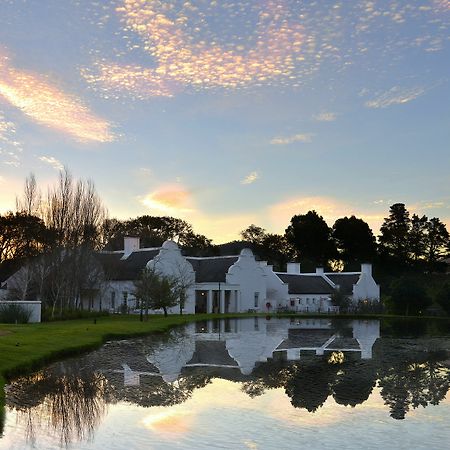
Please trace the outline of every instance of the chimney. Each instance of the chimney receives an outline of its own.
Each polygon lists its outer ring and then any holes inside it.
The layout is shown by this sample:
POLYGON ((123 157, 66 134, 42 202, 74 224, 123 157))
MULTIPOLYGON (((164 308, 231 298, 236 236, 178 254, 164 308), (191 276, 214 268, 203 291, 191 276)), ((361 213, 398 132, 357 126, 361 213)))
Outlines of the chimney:
POLYGON ((133 252, 139 250, 140 246, 140 238, 138 237, 125 236, 124 239, 124 254, 122 258, 122 259, 126 259, 133 252))
POLYGON ((361 273, 364 274, 369 275, 367 276, 372 276, 372 264, 370 263, 364 263, 362 264, 361 265, 361 273))
POLYGON ((317 267, 316 270, 316 274, 319 275, 324 275, 324 268, 322 267, 317 267))
POLYGON ((259 265, 262 267, 266 267, 268 265, 267 262, 268 261, 259 261, 259 265))
POLYGON ((301 272, 300 273, 301 268, 300 267, 300 263, 289 262, 291 263, 287 263, 287 273, 290 274, 300 274, 301 272))

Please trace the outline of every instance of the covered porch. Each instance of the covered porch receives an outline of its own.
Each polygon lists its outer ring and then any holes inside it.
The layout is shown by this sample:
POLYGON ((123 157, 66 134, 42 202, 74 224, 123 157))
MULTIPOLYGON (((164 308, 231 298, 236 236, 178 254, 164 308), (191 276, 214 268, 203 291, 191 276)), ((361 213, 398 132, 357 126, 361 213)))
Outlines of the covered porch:
POLYGON ((210 313, 231 313, 240 311, 240 293, 238 286, 221 283, 216 284, 200 285, 195 286, 195 314, 210 313))

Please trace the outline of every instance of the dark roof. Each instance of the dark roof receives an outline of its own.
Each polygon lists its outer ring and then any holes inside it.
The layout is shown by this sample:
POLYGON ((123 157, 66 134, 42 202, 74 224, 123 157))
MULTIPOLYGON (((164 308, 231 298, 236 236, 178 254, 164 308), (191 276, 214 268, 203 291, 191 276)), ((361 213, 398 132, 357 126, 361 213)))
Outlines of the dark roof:
POLYGON ((195 364, 226 365, 229 366, 238 366, 237 362, 230 356, 226 347, 226 341, 195 341, 195 351, 191 360, 186 365, 195 364))
POLYGON ((186 258, 194 268, 196 281, 197 283, 210 282, 226 282, 226 274, 231 266, 238 260, 237 256, 233 257, 223 257, 201 258, 186 258))
POLYGON ((277 350, 281 350, 285 349, 302 347, 303 348, 316 348, 320 347, 326 343, 334 334, 332 330, 322 329, 288 329, 288 338, 283 341, 277 348, 277 350))
POLYGON ((341 274, 326 274, 327 277, 334 283, 340 286, 340 292, 346 295, 353 295, 353 286, 359 280, 360 274, 347 274, 343 273, 341 274))
POLYGON ((102 266, 107 278, 111 280, 123 281, 130 280, 135 280, 139 278, 140 274, 148 262, 158 255, 160 248, 156 249, 147 249, 149 250, 142 249, 130 254, 127 259, 122 260, 123 254, 122 252, 116 253, 98 253, 97 258, 102 266))
POLYGON ((329 283, 324 280, 322 276, 318 275, 305 275, 277 273, 277 275, 283 282, 288 284, 289 288, 288 289, 289 294, 330 294, 334 292, 333 287, 329 283))

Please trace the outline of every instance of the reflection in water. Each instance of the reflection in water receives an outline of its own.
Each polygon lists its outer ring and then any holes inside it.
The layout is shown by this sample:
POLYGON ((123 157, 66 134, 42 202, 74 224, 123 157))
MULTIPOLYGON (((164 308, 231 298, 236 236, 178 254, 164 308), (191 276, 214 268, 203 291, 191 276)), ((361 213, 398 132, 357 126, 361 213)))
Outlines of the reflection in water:
POLYGON ((46 428, 59 435, 60 444, 67 444, 73 441, 79 441, 91 438, 106 412, 106 405, 109 399, 106 379, 100 374, 95 372, 81 373, 77 375, 73 373, 63 373, 67 370, 63 363, 47 371, 39 372, 31 376, 18 379, 8 387, 7 396, 7 404, 19 412, 19 420, 26 422, 27 440, 34 442, 37 431, 46 428))
POLYGON ((161 336, 109 343, 97 351, 79 358, 61 362, 31 376, 17 379, 7 388, 7 406, 20 412, 18 419, 26 429, 29 442, 33 442, 37 434, 45 427, 58 434, 61 444, 90 439, 106 413, 108 404, 125 402, 145 407, 177 405, 187 401, 196 390, 203 388, 216 378, 239 382, 242 390, 251 399, 263 395, 267 390, 283 389, 293 407, 314 413, 331 397, 339 405, 354 407, 367 401, 378 382, 382 398, 393 419, 404 419, 409 411, 420 406, 436 405, 445 398, 450 386, 450 371, 447 366, 449 343, 448 339, 416 339, 380 338, 380 325, 378 321, 332 321, 320 319, 269 320, 252 318, 194 323, 161 336))

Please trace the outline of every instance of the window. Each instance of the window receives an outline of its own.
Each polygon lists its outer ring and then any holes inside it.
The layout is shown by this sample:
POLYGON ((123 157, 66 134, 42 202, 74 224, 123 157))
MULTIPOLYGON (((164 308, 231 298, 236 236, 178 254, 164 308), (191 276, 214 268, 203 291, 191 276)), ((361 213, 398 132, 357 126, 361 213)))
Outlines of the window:
POLYGON ((115 309, 115 298, 116 294, 115 291, 112 291, 111 294, 111 300, 110 305, 111 309, 115 309))
POLYGON ((254 297, 254 307, 257 308, 259 307, 259 292, 255 292, 254 297))

